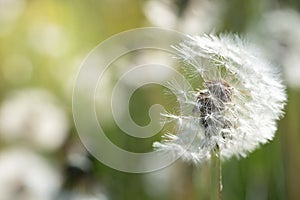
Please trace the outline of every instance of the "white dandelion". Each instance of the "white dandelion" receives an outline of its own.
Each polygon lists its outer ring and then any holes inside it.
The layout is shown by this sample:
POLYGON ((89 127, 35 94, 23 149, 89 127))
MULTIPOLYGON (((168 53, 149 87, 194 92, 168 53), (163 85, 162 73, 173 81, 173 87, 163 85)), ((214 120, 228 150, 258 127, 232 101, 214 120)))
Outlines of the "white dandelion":
POLYGON ((277 69, 261 57, 258 50, 247 42, 234 35, 224 35, 218 36, 206 35, 202 37, 188 37, 188 40, 174 47, 178 53, 178 57, 184 64, 184 69, 187 73, 187 77, 191 79, 193 83, 197 83, 197 89, 182 87, 177 83, 172 85, 172 91, 176 96, 180 106, 178 115, 172 114, 164 114, 167 120, 175 121, 177 125, 175 133, 164 135, 165 139, 161 142, 155 142, 153 146, 157 149, 171 151, 178 155, 182 155, 183 159, 196 163, 200 163, 210 159, 212 153, 219 152, 220 156, 222 160, 227 159, 233 156, 244 157, 260 145, 273 139, 276 129, 276 122, 283 114, 283 110, 286 99, 285 87, 282 83, 277 69), (195 136, 191 143, 191 137, 195 136))

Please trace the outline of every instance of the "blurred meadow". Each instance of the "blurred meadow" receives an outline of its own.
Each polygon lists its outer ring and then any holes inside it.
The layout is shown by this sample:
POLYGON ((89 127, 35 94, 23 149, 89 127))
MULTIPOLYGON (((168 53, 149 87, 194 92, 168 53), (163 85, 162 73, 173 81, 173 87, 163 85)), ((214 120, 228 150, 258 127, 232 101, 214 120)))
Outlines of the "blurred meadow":
MULTIPOLYGON (((72 92, 74 83, 81 64, 86 56, 96 45, 115 34, 131 29, 152 26, 173 29, 189 35, 229 32, 238 33, 257 45, 271 61, 280 67, 287 88, 288 98, 285 117, 279 121, 275 139, 256 150, 246 158, 233 158, 223 163, 223 198, 230 200, 251 199, 294 200, 300 199, 300 110, 298 105, 300 96, 300 0, 294 0, 168 0, 51 0, 0 0, 0 200, 46 200, 50 199, 75 200, 178 200, 209 199, 209 169, 207 164, 198 167, 179 161, 159 171, 143 174, 134 174, 117 171, 104 165, 88 153, 78 137, 72 115, 72 92)), ((147 125, 149 121, 148 111, 151 105, 158 103, 169 109, 176 105, 175 98, 165 96, 163 87, 155 85, 147 85, 137 90, 131 98, 129 107, 133 120, 140 125, 147 125)), ((150 138, 134 138, 122 133, 109 115, 102 123, 106 134, 113 142, 122 148, 136 152, 147 152, 152 150, 152 142, 160 140, 162 132, 150 138)), ((153 52, 136 52, 113 63, 115 70, 108 71, 104 91, 100 91, 98 113, 106 112, 102 102, 107 100, 106 96, 125 66, 149 60, 162 59, 170 55, 157 55, 153 52)))

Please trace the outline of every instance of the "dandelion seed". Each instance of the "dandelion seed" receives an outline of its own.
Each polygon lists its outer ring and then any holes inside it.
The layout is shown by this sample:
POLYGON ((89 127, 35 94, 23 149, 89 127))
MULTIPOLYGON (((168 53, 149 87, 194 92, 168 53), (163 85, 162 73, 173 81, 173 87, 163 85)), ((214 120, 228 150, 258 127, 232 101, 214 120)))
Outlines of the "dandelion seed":
POLYGON ((202 37, 191 37, 186 41, 174 47, 178 53, 178 57, 184 64, 185 71, 189 74, 194 74, 193 78, 197 78, 200 81, 198 87, 202 87, 199 91, 189 88, 182 92, 182 88, 172 87, 173 93, 177 95, 177 100, 180 105, 180 114, 177 116, 173 114, 165 114, 164 116, 177 122, 177 132, 173 133, 177 137, 165 135, 166 139, 161 142, 156 142, 152 145, 157 149, 171 151, 178 155, 182 155, 183 159, 197 163, 210 159, 211 153, 218 150, 222 160, 233 156, 244 157, 260 145, 265 143, 273 138, 276 130, 276 122, 283 114, 283 110, 286 99, 285 88, 282 83, 276 68, 262 58, 259 51, 248 43, 235 35, 222 35, 220 36, 206 35, 202 37), (192 135, 197 135, 189 145, 192 135))

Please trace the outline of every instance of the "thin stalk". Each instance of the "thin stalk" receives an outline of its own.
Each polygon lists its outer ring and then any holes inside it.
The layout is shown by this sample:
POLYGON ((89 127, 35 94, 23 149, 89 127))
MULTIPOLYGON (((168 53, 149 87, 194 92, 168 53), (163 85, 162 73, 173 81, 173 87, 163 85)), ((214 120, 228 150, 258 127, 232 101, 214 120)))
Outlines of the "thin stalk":
POLYGON ((222 166, 220 157, 220 153, 219 148, 216 148, 214 152, 211 153, 211 193, 211 200, 222 200, 222 191, 223 187, 222 182, 222 166))

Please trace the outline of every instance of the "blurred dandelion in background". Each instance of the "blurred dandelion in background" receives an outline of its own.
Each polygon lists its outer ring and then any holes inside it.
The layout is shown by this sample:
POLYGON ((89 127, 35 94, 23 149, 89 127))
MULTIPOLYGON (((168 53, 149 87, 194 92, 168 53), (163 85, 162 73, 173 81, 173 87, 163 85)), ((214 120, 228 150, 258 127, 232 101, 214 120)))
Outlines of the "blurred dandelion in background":
POLYGON ((66 32, 63 27, 60 26, 60 25, 53 23, 37 22, 31 26, 28 33, 28 40, 30 45, 37 53, 49 55, 55 57, 60 57, 64 55, 68 50, 69 44, 70 46, 66 32))
POLYGON ((13 29, 17 20, 21 15, 25 9, 27 4, 26 0, 0 0, 0 36, 4 36, 10 34, 13 29))
POLYGON ((180 104, 179 115, 169 114, 164 114, 167 121, 177 121, 176 133, 166 134, 163 143, 154 142, 154 147, 163 150, 169 150, 183 155, 183 159, 196 163, 200 163, 211 158, 211 153, 215 154, 219 151, 222 159, 229 158, 234 155, 245 157, 248 152, 252 152, 258 146, 267 142, 273 138, 276 130, 276 122, 283 114, 283 110, 286 99, 285 89, 276 69, 261 57, 259 50, 252 46, 235 35, 224 35, 218 36, 210 35, 206 35, 201 37, 191 37, 186 41, 174 47, 178 51, 180 60, 184 63, 187 76, 192 80, 197 82, 198 93, 192 88, 184 88, 178 87, 178 83, 173 85, 173 93, 177 95, 177 100, 180 104), (189 146, 189 137, 196 132, 197 134, 192 144, 189 146))
POLYGON ((1 199, 10 200, 52 200, 58 194, 61 184, 61 175, 55 167, 49 164, 49 161, 44 158, 38 154, 26 148, 17 147, 15 148, 10 148, 5 150, 0 153, 0 195, 1 199))
POLYGON ((19 91, 12 92, 2 104, 0 110, 0 136, 6 143, 17 142, 29 145, 42 150, 51 151, 57 150, 65 141, 68 135, 69 125, 68 119, 66 114, 55 99, 48 91, 39 89, 28 89, 19 91))
POLYGON ((283 68, 284 73, 286 82, 289 86, 299 88, 300 86, 300 65, 299 67, 300 59, 300 13, 293 9, 288 8, 271 11, 265 14, 258 24, 250 26, 249 35, 260 44, 262 49, 267 56, 275 63, 283 68))
POLYGON ((182 31, 187 34, 199 34, 203 33, 208 32, 215 28, 220 22, 219 18, 222 12, 222 3, 214 1, 202 0, 203 1, 193 0, 179 1, 161 0, 163 1, 155 0, 149 0, 144 2, 143 10, 146 17, 152 25, 182 31))

